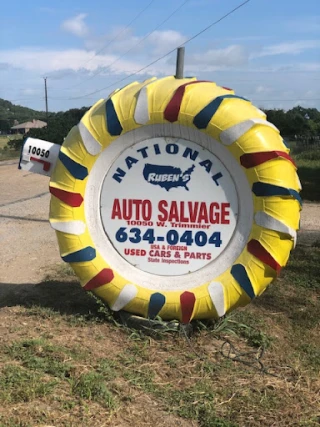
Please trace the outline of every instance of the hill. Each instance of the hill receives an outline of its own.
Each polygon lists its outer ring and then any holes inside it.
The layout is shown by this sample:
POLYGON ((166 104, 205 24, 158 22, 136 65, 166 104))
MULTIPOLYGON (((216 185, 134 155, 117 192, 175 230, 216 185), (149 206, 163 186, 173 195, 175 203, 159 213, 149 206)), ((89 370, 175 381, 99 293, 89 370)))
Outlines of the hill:
POLYGON ((9 101, 0 98, 0 132, 5 133, 9 132, 11 127, 14 125, 14 121, 16 120, 20 123, 34 119, 38 119, 42 120, 45 119, 45 111, 38 111, 25 107, 18 105, 13 104, 9 101))
MULTIPOLYGON (((48 120, 44 111, 38 111, 25 107, 15 105, 10 102, 0 98, 0 133, 8 133, 15 120, 20 123, 34 119, 45 120, 48 124, 47 128, 41 129, 32 129, 28 134, 28 136, 47 140, 58 144, 62 143, 72 127, 79 123, 82 117, 90 107, 74 108, 66 111, 62 111, 55 113, 49 113, 48 120)), ((299 140, 302 145, 311 145, 315 144, 319 145, 320 139, 320 112, 315 108, 306 108, 297 106, 287 111, 280 109, 264 110, 267 116, 267 119, 277 127, 284 138, 290 140, 299 140)), ((13 148, 19 149, 18 146, 13 148)))
MULTIPOLYGON (((11 102, 0 98, 0 133, 5 134, 10 133, 10 129, 15 123, 15 121, 21 123, 35 119, 42 120, 48 123, 47 128, 39 129, 31 129, 26 136, 47 140, 57 144, 61 144, 73 126, 77 125, 89 107, 76 108, 61 112, 54 113, 50 112, 47 119, 45 111, 39 111, 24 107, 12 104, 11 102)), ((14 139, 9 142, 9 147, 14 149, 19 150, 23 141, 20 139, 14 139)))

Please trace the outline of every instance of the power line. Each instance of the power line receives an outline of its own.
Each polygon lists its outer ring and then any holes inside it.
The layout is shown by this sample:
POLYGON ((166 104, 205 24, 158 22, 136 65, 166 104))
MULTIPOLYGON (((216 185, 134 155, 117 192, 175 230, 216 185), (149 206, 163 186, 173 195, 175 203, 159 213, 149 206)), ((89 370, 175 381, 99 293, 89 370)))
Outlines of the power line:
POLYGON ((163 59, 175 51, 179 47, 185 45, 196 38, 215 25, 219 23, 252 0, 246 0, 240 4, 224 15, 188 39, 185 42, 171 50, 157 59, 148 64, 137 71, 105 87, 90 93, 82 96, 69 98, 70 99, 80 99, 89 96, 93 95, 107 89, 132 77, 140 73, 151 66, 163 59))
MULTIPOLYGON (((83 63, 82 68, 86 65, 100 53, 108 47, 122 34, 143 14, 156 0, 152 0, 129 22, 125 28, 124 28, 118 33, 101 48, 89 59, 85 62, 83 63)), ((62 78, 62 77, 66 77, 67 75, 72 74, 71 72, 63 74, 60 78, 54 80, 58 80, 62 78)), ((53 71, 50 73, 48 73, 49 75, 55 72, 53 71)), ((67 90, 65 89, 59 89, 62 90, 67 90)))
POLYGON ((297 98, 295 99, 258 99, 252 99, 249 101, 254 102, 291 102, 308 101, 320 101, 320 98, 297 98))
MULTIPOLYGON (((228 73, 236 73, 238 77, 240 73, 247 73, 245 74, 254 73, 259 73, 263 74, 267 73, 271 80, 275 76, 273 75, 283 74, 310 73, 318 73, 318 71, 288 71, 286 72, 278 70, 276 71, 264 70, 266 71, 260 70, 241 70, 232 69, 228 70, 215 70, 215 74, 228 73)), ((269 83, 266 79, 259 78, 245 79, 237 78, 231 81, 235 84, 245 82, 269 83)), ((25 89, 25 86, 20 88, 14 85, 12 86, 7 86, 7 84, 5 88, 0 87, 0 91, 4 91, 10 89, 15 89, 21 91, 25 89)), ((308 81, 316 81, 320 80, 320 78, 309 78, 308 76, 308 81)), ((51 91, 56 90, 65 90, 62 88, 51 88, 51 91)), ((43 90, 41 89, 36 89, 37 93, 43 90)), ((28 96, 27 94, 23 93, 22 96, 28 96)), ((32 98, 34 96, 29 94, 32 98)), ((53 99, 52 96, 48 98, 53 99)), ((67 99, 65 98, 58 98, 61 99, 67 99)))
POLYGON ((99 70, 90 77, 89 78, 70 87, 66 89, 59 89, 62 90, 68 90, 78 86, 91 80, 101 73, 101 72, 105 72, 108 70, 116 63, 139 45, 148 38, 164 24, 174 15, 180 10, 184 7, 183 6, 190 0, 186 0, 177 8, 164 20, 154 28, 154 29, 141 39, 133 46, 124 53, 118 57, 106 67, 101 70, 99 70))

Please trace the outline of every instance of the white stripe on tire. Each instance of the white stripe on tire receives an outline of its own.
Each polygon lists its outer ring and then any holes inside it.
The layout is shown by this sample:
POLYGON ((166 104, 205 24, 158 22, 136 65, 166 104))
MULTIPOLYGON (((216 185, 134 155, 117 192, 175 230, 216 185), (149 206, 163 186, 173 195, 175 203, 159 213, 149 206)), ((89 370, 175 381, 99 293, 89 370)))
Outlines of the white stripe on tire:
POLYGON ((149 121, 150 117, 149 111, 148 100, 147 90, 148 84, 141 88, 138 94, 136 106, 134 114, 134 119, 137 124, 142 124, 144 125, 149 121))
POLYGON ((86 127, 81 121, 78 125, 79 131, 85 147, 89 154, 94 155, 98 155, 101 151, 102 147, 98 141, 97 141, 86 127))
POLYGON ((295 230, 282 222, 262 211, 260 211, 256 213, 254 218, 257 225, 272 230, 284 233, 289 235, 293 238, 294 242, 294 247, 296 246, 297 234, 295 230))
POLYGON ((111 308, 114 311, 119 311, 123 308, 131 301, 135 298, 138 292, 137 287, 131 284, 128 284, 124 286, 111 308))
POLYGON ((224 293, 224 289, 221 283, 219 282, 211 282, 208 287, 208 292, 219 317, 222 317, 225 313, 224 293))
POLYGON ((50 223, 52 228, 58 231, 65 233, 76 235, 80 235, 84 233, 86 228, 86 224, 82 221, 65 221, 61 222, 53 221, 51 219, 50 223))
POLYGON ((221 142, 225 145, 231 145, 236 141, 254 126, 258 124, 268 126, 274 129, 279 132, 277 128, 271 123, 263 119, 259 118, 251 119, 239 123, 225 130, 220 133, 220 138, 221 142))

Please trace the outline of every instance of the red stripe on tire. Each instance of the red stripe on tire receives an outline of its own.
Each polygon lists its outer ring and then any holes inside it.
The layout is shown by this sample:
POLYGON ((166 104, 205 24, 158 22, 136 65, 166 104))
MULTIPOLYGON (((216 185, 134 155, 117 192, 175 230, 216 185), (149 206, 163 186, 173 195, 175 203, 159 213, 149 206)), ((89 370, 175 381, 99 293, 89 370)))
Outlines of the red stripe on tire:
POLYGON ((264 152, 250 153, 242 155, 240 158, 241 165, 245 167, 246 168, 250 168, 261 164, 273 159, 278 158, 283 158, 290 161, 295 167, 296 165, 293 159, 286 152, 278 151, 270 151, 268 152, 264 152))
POLYGON ((78 193, 67 192, 67 191, 53 187, 50 186, 49 189, 51 194, 56 197, 63 202, 72 207, 80 207, 83 202, 83 197, 78 193))
POLYGON ((190 292, 186 291, 180 296, 181 309, 182 313, 182 323, 186 324, 189 323, 192 315, 196 299, 194 294, 190 292))
POLYGON ((88 282, 83 288, 87 291, 88 291, 92 290, 109 283, 113 280, 114 276, 114 274, 112 270, 106 268, 101 271, 88 282))
POLYGON ((178 87, 173 96, 169 102, 164 112, 164 118, 170 122, 172 123, 173 122, 177 121, 179 114, 181 105, 185 91, 185 88, 189 85, 190 85, 207 82, 209 83, 211 82, 199 80, 198 81, 194 81, 187 83, 184 84, 178 87))
POLYGON ((281 267, 278 263, 267 250, 263 247, 259 241, 252 239, 252 240, 248 242, 247 247, 248 252, 273 269, 279 274, 281 269, 281 267))

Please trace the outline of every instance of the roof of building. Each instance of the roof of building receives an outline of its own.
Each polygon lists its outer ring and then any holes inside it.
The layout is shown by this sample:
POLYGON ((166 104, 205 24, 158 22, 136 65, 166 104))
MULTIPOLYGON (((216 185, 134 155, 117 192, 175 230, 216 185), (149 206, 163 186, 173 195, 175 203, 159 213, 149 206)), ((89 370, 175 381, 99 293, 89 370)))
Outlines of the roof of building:
POLYGON ((48 125, 47 124, 47 123, 43 121, 34 119, 33 121, 30 121, 13 126, 11 129, 22 129, 29 128, 27 129, 34 128, 42 128, 48 125))

